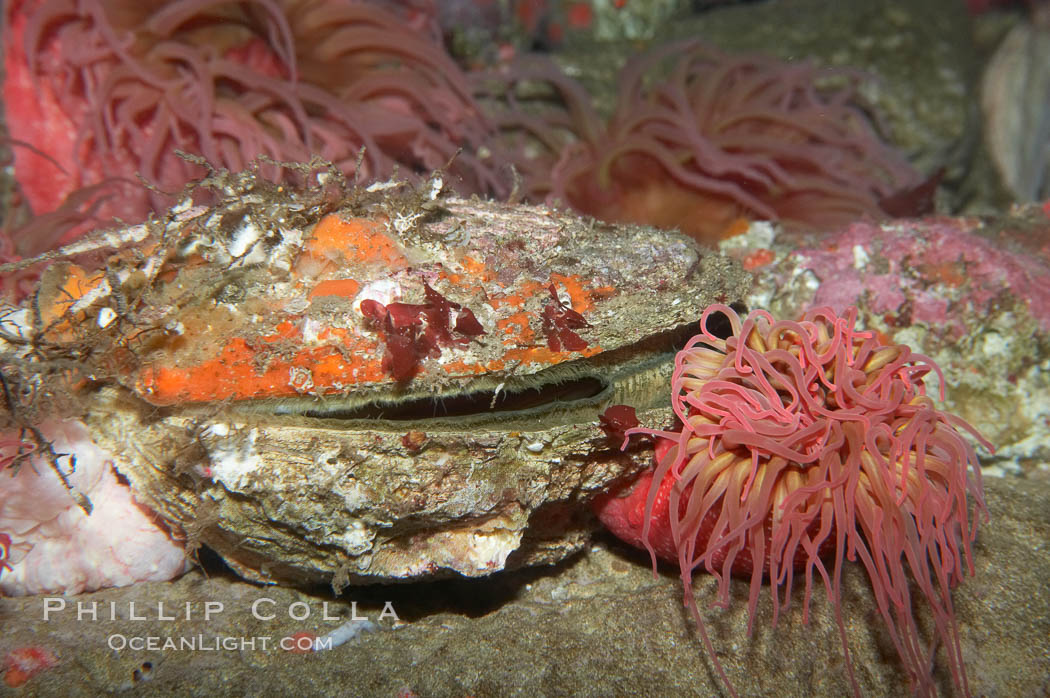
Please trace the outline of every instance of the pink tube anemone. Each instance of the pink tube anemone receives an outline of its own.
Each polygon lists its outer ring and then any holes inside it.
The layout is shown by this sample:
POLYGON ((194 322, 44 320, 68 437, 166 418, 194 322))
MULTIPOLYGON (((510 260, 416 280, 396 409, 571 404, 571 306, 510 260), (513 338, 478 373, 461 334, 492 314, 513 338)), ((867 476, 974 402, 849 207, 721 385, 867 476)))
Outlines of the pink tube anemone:
POLYGON ((530 193, 560 200, 579 211, 610 221, 642 223, 681 230, 707 243, 721 239, 739 218, 773 220, 806 227, 833 227, 865 216, 884 217, 879 201, 919 184, 921 177, 898 152, 880 140, 874 123, 856 95, 862 77, 854 71, 821 69, 809 63, 789 63, 754 55, 730 55, 694 42, 673 43, 630 60, 620 74, 617 103, 610 119, 603 124, 580 86, 551 68, 514 68, 508 71, 511 83, 544 80, 558 92, 566 108, 529 115, 514 107, 501 116, 500 126, 514 149, 524 136, 531 140, 531 151, 520 157, 519 170, 550 173, 530 193), (563 137, 566 131, 575 134, 575 143, 563 137))
POLYGON ((719 605, 728 605, 730 574, 749 577, 751 622, 764 579, 769 581, 774 623, 787 605, 797 573, 805 581, 804 623, 815 574, 823 581, 835 609, 854 692, 859 693, 849 658, 840 604, 843 561, 859 559, 870 580, 876 603, 916 695, 933 696, 932 660, 938 644, 944 648, 953 679, 962 692, 969 694, 950 593, 966 571, 973 575, 971 547, 982 515, 986 519, 977 454, 958 430, 970 431, 989 451, 992 447, 963 420, 938 410, 926 394, 922 376, 939 368, 930 360, 902 345, 883 344, 872 332, 855 329, 856 308, 839 317, 829 308, 811 310, 798 322, 775 321, 766 311, 755 311, 742 319, 727 306, 713 305, 701 317, 701 331, 677 356, 672 386, 672 405, 683 426, 678 433, 636 428, 627 432, 656 437, 658 462, 626 495, 599 501, 599 517, 622 539, 649 550, 655 567, 657 556, 679 564, 686 601, 718 672, 728 686, 691 591, 693 573, 702 568, 719 579, 719 605), (911 583, 931 610, 937 642, 927 645, 912 613, 911 583), (733 334, 724 340, 710 330, 712 314, 728 316, 733 334))
MULTIPOLYGON (((104 205, 104 212, 134 219, 172 203, 163 192, 177 193, 182 185, 205 170, 176 156, 176 149, 203 156, 212 166, 240 171, 261 154, 277 160, 305 162, 317 154, 365 181, 389 176, 398 168, 407 177, 451 164, 452 185, 470 193, 500 190, 491 168, 476 155, 491 128, 473 101, 463 74, 432 37, 411 30, 397 14, 366 3, 349 0, 255 0, 247 3, 216 0, 14 0, 5 8, 5 96, 11 140, 35 146, 16 149, 16 171, 24 193, 37 214, 53 209, 70 193, 118 177, 132 181, 139 174, 155 191, 134 187, 104 205)), ((40 244, 26 244, 26 253, 39 251, 40 244)))

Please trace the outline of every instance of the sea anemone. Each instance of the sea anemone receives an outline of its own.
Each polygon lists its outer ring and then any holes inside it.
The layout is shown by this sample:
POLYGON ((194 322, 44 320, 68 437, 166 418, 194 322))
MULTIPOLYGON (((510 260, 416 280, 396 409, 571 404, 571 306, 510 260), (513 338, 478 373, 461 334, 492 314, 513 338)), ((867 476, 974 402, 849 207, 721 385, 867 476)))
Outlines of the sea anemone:
MULTIPOLYGON (((239 171, 260 155, 278 160, 304 162, 317 154, 364 181, 390 176, 397 168, 404 178, 451 164, 452 184, 465 192, 499 192, 500 184, 476 152, 491 130, 473 101, 465 76, 432 37, 412 30, 396 13, 354 0, 256 0, 247 3, 216 0, 16 0, 5 7, 5 99, 10 140, 15 146, 16 172, 23 191, 36 214, 53 209, 71 193, 102 182, 127 182, 139 175, 154 188, 133 187, 103 204, 103 212, 137 220, 172 203, 168 195, 205 170, 177 156, 177 149, 202 156, 211 166, 239 171)), ((41 251, 43 245, 22 241, 22 255, 41 251)))
POLYGON ((755 55, 730 55, 695 42, 672 43, 628 61, 620 75, 617 102, 611 118, 603 124, 582 88, 551 66, 522 65, 504 70, 512 99, 528 82, 546 82, 559 94, 565 108, 528 113, 515 103, 498 118, 513 153, 525 137, 532 142, 531 154, 518 157, 520 170, 546 172, 548 176, 527 191, 560 200, 577 210, 608 221, 642 223, 681 230, 707 243, 723 238, 739 218, 771 220, 808 227, 832 227, 867 216, 884 217, 879 201, 919 184, 922 178, 899 153, 879 139, 876 124, 856 94, 864 77, 855 71, 818 68, 808 62, 790 63, 755 55), (575 135, 575 143, 568 143, 565 132, 575 135), (674 55, 673 66, 663 65, 674 55))
POLYGON ((957 429, 968 431, 990 450, 991 446, 962 419, 938 410, 926 394, 922 377, 932 370, 944 381, 935 363, 905 346, 882 343, 874 332, 855 329, 856 308, 839 317, 829 308, 810 310, 799 322, 775 321, 768 312, 755 310, 742 320, 729 306, 713 305, 701 315, 701 331, 677 356, 672 385, 672 405, 683 426, 679 432, 635 428, 627 434, 649 434, 657 440, 657 463, 625 497, 609 497, 600 503, 599 516, 619 537, 649 550, 655 568, 657 556, 679 564, 686 601, 719 674, 730 685, 715 655, 691 591, 693 573, 701 567, 719 579, 718 605, 728 605, 730 574, 750 577, 749 631, 764 578, 770 582, 774 622, 789 600, 796 573, 805 575, 804 623, 815 573, 824 581, 840 629, 850 682, 859 694, 849 657, 840 603, 842 562, 859 559, 868 573, 877 606, 917 695, 933 695, 932 660, 937 644, 943 645, 955 684, 966 694, 968 690, 950 593, 967 569, 973 575, 971 547, 981 516, 987 519, 977 454, 957 429), (933 615, 937 642, 926 646, 912 610, 911 583, 920 590, 933 615), (730 320, 731 336, 721 339, 712 320, 730 320), (968 511, 967 494, 972 497, 973 513, 968 511))

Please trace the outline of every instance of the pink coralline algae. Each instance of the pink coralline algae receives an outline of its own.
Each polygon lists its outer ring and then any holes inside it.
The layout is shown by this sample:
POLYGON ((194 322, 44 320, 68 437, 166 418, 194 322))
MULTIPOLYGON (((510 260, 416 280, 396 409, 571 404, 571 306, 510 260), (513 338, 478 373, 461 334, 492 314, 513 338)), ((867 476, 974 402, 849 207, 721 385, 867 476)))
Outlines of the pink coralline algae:
POLYGON ((11 541, 0 580, 0 595, 18 595, 52 593, 78 593, 143 581, 159 581, 174 578, 188 569, 184 551, 152 513, 136 503, 128 486, 118 480, 111 455, 96 446, 78 421, 45 421, 37 427, 56 454, 63 454, 57 465, 65 471, 70 485, 91 501, 91 516, 80 507, 45 457, 37 451, 18 464, 11 463, 11 456, 28 445, 5 433, 0 461, 5 466, 0 475, 0 532, 11 541))
POLYGON ((966 332, 963 316, 986 317, 994 308, 1015 305, 1025 308, 1044 331, 1050 331, 1050 266, 1044 253, 1032 252, 1003 237, 999 241, 977 233, 978 220, 932 218, 918 221, 904 221, 882 226, 859 222, 834 237, 824 239, 818 248, 804 244, 794 253, 820 282, 811 305, 827 305, 839 311, 863 298, 866 310, 885 317, 891 326, 907 326, 919 323, 935 328, 945 328, 950 336, 966 332))
MULTIPOLYGON (((701 315, 700 331, 677 356, 672 380, 671 403, 682 426, 679 432, 632 428, 628 435, 646 434, 656 440, 657 464, 621 493, 598 500, 598 516, 619 537, 650 552, 655 570, 657 556, 679 564, 686 600, 717 670, 729 686, 692 593, 693 575, 701 569, 719 578, 718 606, 729 604, 729 577, 734 574, 750 578, 749 631, 764 580, 769 582, 774 624, 788 603, 798 574, 805 584, 804 623, 815 578, 823 581, 841 629, 845 624, 841 609, 841 570, 846 561, 858 560, 867 572, 878 609, 917 696, 936 694, 931 667, 938 648, 943 648, 956 686, 965 694, 968 690, 950 592, 973 567, 971 550, 980 518, 986 518, 978 456, 959 430, 966 431, 991 448, 966 422, 937 408, 925 394, 924 375, 939 370, 932 361, 902 345, 889 345, 855 326, 856 307, 839 316, 827 307, 809 311, 799 322, 779 321, 758 309, 742 319, 728 306, 712 305, 701 315), (931 611, 935 641, 927 644, 912 605, 912 590, 931 611), (713 317, 728 316, 733 333, 725 340, 714 329, 713 317)), ((844 646, 853 693, 860 693, 844 646)))

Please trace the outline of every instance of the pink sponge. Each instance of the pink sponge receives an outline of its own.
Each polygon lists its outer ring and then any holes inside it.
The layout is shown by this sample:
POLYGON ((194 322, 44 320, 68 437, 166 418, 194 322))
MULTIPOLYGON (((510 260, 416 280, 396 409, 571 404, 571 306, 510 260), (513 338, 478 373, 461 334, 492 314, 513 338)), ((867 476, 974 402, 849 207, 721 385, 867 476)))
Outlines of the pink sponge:
MULTIPOLYGON (((52 593, 73 594, 142 581, 159 581, 174 578, 188 569, 182 545, 172 539, 169 532, 152 513, 134 501, 130 489, 119 481, 115 469, 117 459, 94 444, 80 421, 47 421, 38 426, 57 454, 75 454, 75 471, 68 477, 72 487, 89 498, 94 508, 89 516, 76 503, 44 457, 34 456, 22 463, 17 473, 10 469, 0 474, 0 531, 11 538, 9 565, 0 578, 0 594, 13 595, 52 593)), ((60 465, 68 468, 69 458, 60 458, 60 465)))

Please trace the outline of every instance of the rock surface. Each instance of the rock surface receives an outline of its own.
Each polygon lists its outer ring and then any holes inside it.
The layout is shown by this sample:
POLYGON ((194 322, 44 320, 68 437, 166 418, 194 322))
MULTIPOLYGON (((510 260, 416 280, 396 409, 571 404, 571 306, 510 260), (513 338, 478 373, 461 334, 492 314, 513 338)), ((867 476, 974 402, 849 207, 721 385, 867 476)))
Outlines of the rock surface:
MULTIPOLYGON (((666 569, 654 580, 646 558, 603 538, 582 555, 552 568, 504 573, 483 579, 353 589, 341 600, 284 588, 257 587, 221 574, 192 573, 177 582, 145 584, 66 599, 67 608, 43 622, 44 597, 0 600, 5 630, 1 651, 29 644, 45 646, 59 656, 60 665, 37 676, 25 687, 35 695, 89 696, 134 688, 137 695, 337 695, 501 696, 724 695, 682 602, 677 572, 666 569), (106 643, 133 637, 214 638, 272 637, 272 642, 301 631, 324 634, 348 618, 350 600, 357 600, 357 613, 379 624, 379 630, 331 650, 305 655, 269 648, 205 651, 112 651, 106 643), (75 620, 77 603, 98 603, 99 621, 75 620), (226 607, 207 622, 201 619, 204 602, 223 602, 226 607), (273 620, 254 619, 250 606, 260 598, 259 615, 277 614, 273 620), (378 617, 388 600, 401 620, 378 617), (144 621, 129 620, 129 602, 134 601, 144 621), (178 620, 157 620, 157 602, 178 620), (288 610, 300 616, 310 609, 310 618, 290 620, 288 610), (325 600, 333 621, 322 620, 325 600), (183 620, 187 602, 195 619, 183 620), (117 620, 108 620, 112 601, 117 620)), ((1040 553, 1050 542, 1050 485, 1012 479, 991 479, 986 486, 992 522, 981 528, 976 547, 976 577, 965 579, 954 595, 971 692, 987 696, 1042 696, 1050 689, 1050 595, 1045 594, 1050 558, 1040 553)), ((697 596, 721 659, 740 695, 841 696, 849 693, 838 635, 822 590, 815 590, 810 625, 802 626, 799 593, 775 630, 769 627, 769 602, 761 601, 752 638, 746 637, 746 581, 735 581, 729 611, 708 609, 716 591, 714 578, 698 576, 697 596)), ((907 688, 859 567, 848 564, 844 587, 846 629, 857 678, 864 696, 905 695, 907 688)), ((941 663, 936 674, 946 696, 951 689, 941 663)))
POLYGON ((645 46, 633 41, 572 44, 554 57, 593 94, 599 110, 610 112, 617 99, 617 73, 628 57, 663 42, 686 38, 699 39, 727 51, 770 55, 789 61, 811 59, 820 65, 860 69, 873 77, 862 93, 884 126, 884 137, 902 150, 917 169, 930 175, 944 165, 946 172, 942 183, 943 211, 984 211, 1009 201, 983 149, 980 114, 975 105, 980 67, 971 37, 971 20, 955 0, 936 0, 920 3, 898 0, 829 3, 818 0, 783 1, 733 4, 697 14, 672 17, 645 46))
POLYGON ((766 223, 754 224, 746 235, 725 241, 722 248, 740 259, 755 274, 755 285, 748 299, 749 307, 766 308, 780 317, 793 317, 809 307, 830 305, 839 313, 848 305, 858 305, 861 323, 934 359, 944 371, 946 408, 970 422, 997 447, 995 456, 981 452, 982 466, 1037 478, 1049 478, 1050 375, 1047 360, 1050 338, 1050 218, 1040 206, 1030 206, 999 217, 902 220, 878 224, 858 222, 836 233, 806 235, 787 233, 766 223))

